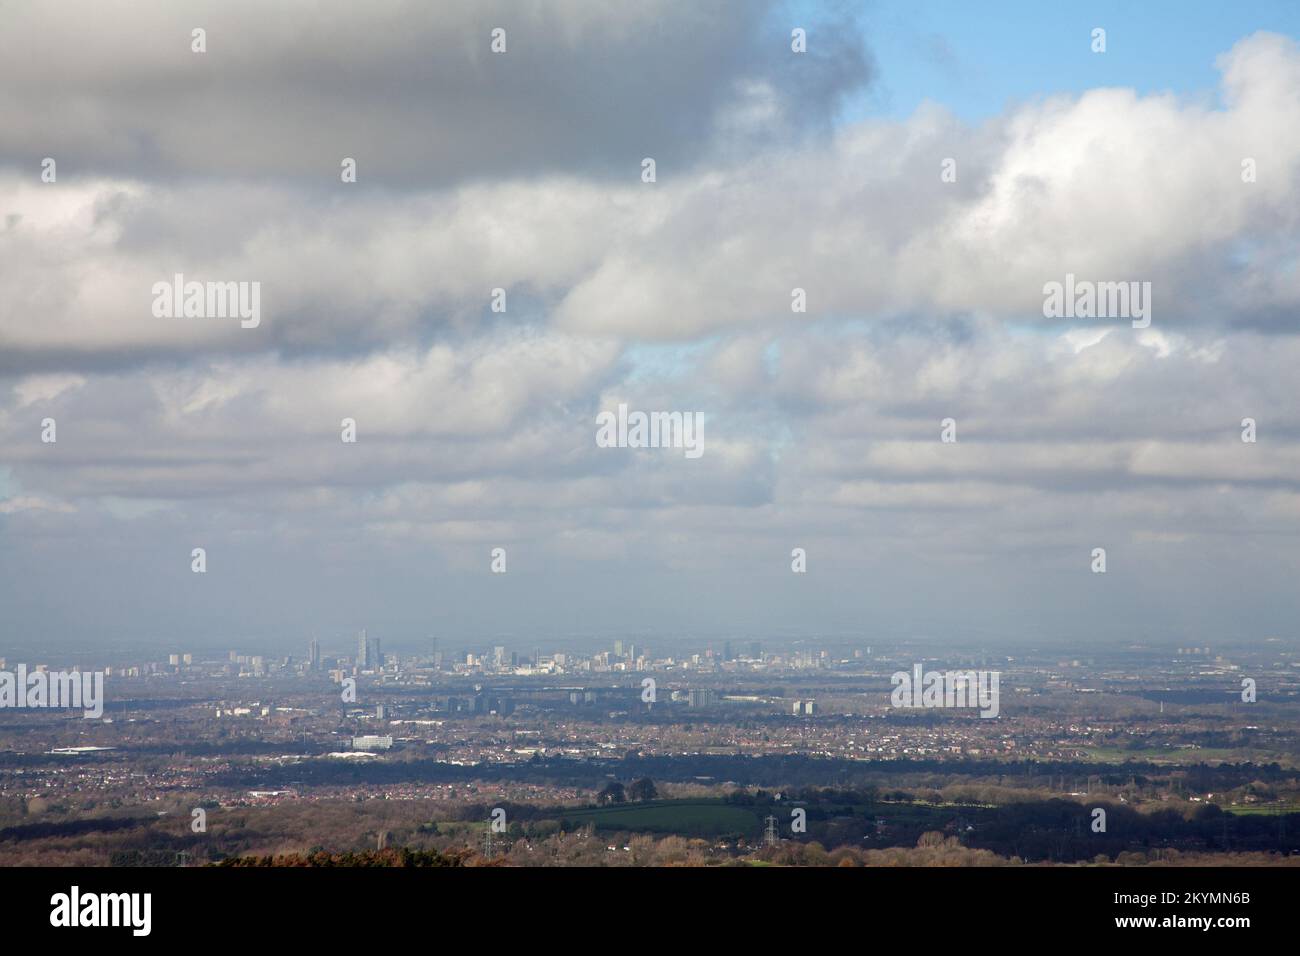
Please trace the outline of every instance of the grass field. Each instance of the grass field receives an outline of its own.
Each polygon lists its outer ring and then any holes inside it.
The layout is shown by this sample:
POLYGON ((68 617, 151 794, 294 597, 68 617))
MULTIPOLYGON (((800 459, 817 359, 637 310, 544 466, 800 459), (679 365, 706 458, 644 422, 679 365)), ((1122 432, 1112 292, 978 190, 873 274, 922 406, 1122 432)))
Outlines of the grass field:
POLYGON ((1292 804, 1270 804, 1260 805, 1254 805, 1231 807, 1222 807, 1226 812, 1236 815, 1264 815, 1268 816, 1300 813, 1300 806, 1292 804))
POLYGON ((599 831, 624 830, 642 832, 662 832, 701 836, 735 833, 756 836, 764 826, 756 813, 744 807, 724 804, 721 800, 701 800, 652 801, 595 808, 566 810, 562 818, 564 828, 569 829, 593 824, 599 831))
POLYGON ((1087 748, 1087 760, 1104 763, 1147 762, 1164 766, 1184 766, 1202 763, 1239 763, 1250 762, 1261 764, 1276 762, 1283 767, 1294 768, 1298 762, 1292 754, 1263 750, 1200 748, 1144 748, 1131 750, 1114 748, 1087 748))

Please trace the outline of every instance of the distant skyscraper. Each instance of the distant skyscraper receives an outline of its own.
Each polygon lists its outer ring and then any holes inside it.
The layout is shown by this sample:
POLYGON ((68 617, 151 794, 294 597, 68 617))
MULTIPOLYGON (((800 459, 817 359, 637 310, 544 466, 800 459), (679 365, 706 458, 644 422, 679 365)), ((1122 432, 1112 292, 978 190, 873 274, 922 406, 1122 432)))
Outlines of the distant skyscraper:
POLYGON ((614 643, 614 653, 617 658, 622 658, 623 654, 623 642, 617 639, 614 643))
POLYGON ((312 671, 316 671, 320 669, 320 650, 319 641, 313 637, 310 643, 309 648, 308 669, 312 671))
POLYGON ((356 663, 359 670, 366 670, 371 667, 370 652, 370 645, 364 628, 359 633, 358 639, 357 656, 356 663))
POLYGON ((370 655, 372 666, 378 668, 382 668, 384 664, 384 658, 380 638, 375 638, 371 643, 372 648, 370 655))
POLYGON ((695 709, 709 708, 717 705, 718 701, 718 696, 715 690, 707 688, 691 689, 688 693, 688 703, 690 708, 695 709))

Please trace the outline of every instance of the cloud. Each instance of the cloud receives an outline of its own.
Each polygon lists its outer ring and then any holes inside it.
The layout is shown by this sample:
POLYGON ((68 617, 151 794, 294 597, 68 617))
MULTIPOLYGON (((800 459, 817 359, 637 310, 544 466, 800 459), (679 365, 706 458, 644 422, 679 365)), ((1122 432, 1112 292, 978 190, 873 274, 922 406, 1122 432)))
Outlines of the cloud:
POLYGON ((771 104, 765 118, 789 132, 825 126, 840 99, 871 79, 871 66, 847 19, 818 16, 821 44, 796 64, 791 61, 789 16, 773 0, 733 0, 704 4, 680 0, 615 5, 593 0, 521 3, 510 0, 453 0, 432 6, 412 0, 380 0, 364 5, 287 0, 270 6, 250 0, 214 0, 177 6, 160 0, 6 5, 0 45, 0 152, 34 168, 45 155, 64 160, 65 176, 291 178, 338 183, 341 158, 355 157, 361 180, 435 188, 469 180, 557 173, 635 178, 642 156, 655 155, 665 168, 683 170, 707 152, 716 122, 748 106, 757 88, 771 104), (206 53, 191 52, 191 30, 206 29, 206 53), (491 53, 492 30, 506 30, 506 53, 491 53))
POLYGON ((1052 633, 1125 621, 1098 607, 1116 597, 1144 627, 1202 626, 1225 593, 1260 596, 1260 620, 1287 620, 1300 519, 1300 403, 1295 402, 1300 54, 1292 40, 1258 33, 1222 56, 1222 107, 1107 88, 1020 104, 975 127, 930 103, 904 121, 836 123, 836 101, 870 80, 870 58, 854 34, 810 27, 810 61, 791 59, 785 7, 740 18, 723 5, 572 4, 334 7, 61 5, 35 40, 31 8, 5 6, 0 60, 0 300, 0 602, 37 629, 93 632, 101 621, 89 611, 49 612, 69 592, 91 607, 150 606, 160 634, 201 619, 211 638, 302 627, 290 609, 308 607, 319 622, 458 629, 691 626, 960 628, 986 635, 1032 614, 1052 633), (1148 330, 1121 319, 1044 320, 1042 285, 1070 273, 1085 279, 1151 281, 1156 312, 1148 330), (595 447, 595 415, 618 405, 703 414, 705 456, 595 447), (261 282, 263 323, 154 317, 150 289, 178 272, 190 279, 261 282), (1117 573, 1103 593, 1084 560, 1097 545, 1110 548, 1117 573), (493 546, 511 549, 508 581, 481 580, 493 546), (200 584, 187 573, 190 548, 208 547, 213 573, 200 584), (507 25, 510 51, 497 63, 485 46, 497 19, 507 25), (788 554, 809 549, 809 585, 790 582, 788 554), (210 33, 207 60, 188 52, 189 29, 202 20, 210 33), (359 153, 357 187, 338 183, 337 157, 359 153), (39 157, 58 154, 58 182, 39 182, 39 157), (638 180, 641 156, 659 158, 657 183, 638 180), (58 443, 40 442, 42 418, 58 420, 58 443), (341 419, 356 419, 358 443, 340 442, 341 419), (1258 443, 1240 441, 1244 417, 1258 420, 1258 443), (957 420, 957 444, 938 440, 945 417, 957 420), (957 159, 958 182, 940 181, 944 158, 957 159), (807 291, 808 312, 790 311, 794 287, 807 291), (1242 182, 1242 159, 1257 161, 1257 181, 1242 182))
POLYGON ((311 353, 381 349, 398 342, 424 346, 441 334, 495 320, 487 306, 493 289, 504 288, 514 303, 503 321, 540 321, 575 335, 685 341, 737 328, 791 326, 817 316, 884 320, 917 314, 981 316, 1042 325, 1043 285, 1071 274, 1088 281, 1151 282, 1155 331, 1196 324, 1286 330, 1300 294, 1295 260, 1300 203, 1300 101, 1278 76, 1300 76, 1300 53, 1291 40, 1261 33, 1238 43, 1224 59, 1225 110, 1113 89, 1048 99, 971 129, 935 107, 900 123, 864 121, 824 138, 772 146, 694 169, 663 169, 656 184, 548 174, 398 194, 204 179, 174 183, 115 178, 46 185, 10 169, 3 192, 9 225, 0 235, 0 252, 13 267, 0 282, 0 367, 66 371, 209 354, 311 353), (265 320, 255 331, 214 320, 158 319, 149 312, 151 285, 179 273, 188 278, 261 282, 265 320), (940 161, 957 159, 958 182, 940 182, 940 161), (808 314, 791 313, 794 288, 807 292, 808 314), (1243 157, 1258 164, 1257 181, 1242 182, 1243 157))

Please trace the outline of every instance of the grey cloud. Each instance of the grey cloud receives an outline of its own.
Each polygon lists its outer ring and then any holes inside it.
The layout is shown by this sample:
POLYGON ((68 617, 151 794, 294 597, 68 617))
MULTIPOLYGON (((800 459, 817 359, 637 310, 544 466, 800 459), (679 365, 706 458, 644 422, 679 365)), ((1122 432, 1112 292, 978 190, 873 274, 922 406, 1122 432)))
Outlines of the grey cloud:
POLYGON ((487 305, 492 288, 503 287, 528 317, 580 336, 687 341, 738 327, 771 330, 836 317, 891 322, 961 316, 1043 325, 1043 285, 1072 273, 1085 280, 1151 282, 1155 330, 1203 325, 1285 331, 1300 288, 1286 264, 1297 237, 1300 182, 1300 111, 1274 77, 1300 75, 1300 53, 1289 39, 1261 34, 1238 43, 1225 63, 1226 111, 1109 89, 1035 104, 971 130, 936 108, 924 110, 904 123, 863 122, 822 141, 763 149, 650 186, 547 176, 404 194, 376 191, 334 196, 315 188, 209 182, 162 185, 129 180, 43 186, 9 172, 4 212, 17 220, 0 234, 0 251, 15 268, 0 280, 0 369, 75 369, 213 353, 348 354, 404 344, 428 346, 449 329, 468 330, 491 320, 487 305), (217 323, 154 319, 145 306, 151 284, 175 273, 262 281, 268 319, 253 332, 217 323), (1265 170, 1257 183, 1242 183, 1238 165, 1247 142, 1265 170), (809 314, 792 316, 789 297, 796 286, 807 291, 809 314), (958 157, 958 183, 939 183, 940 160, 958 157))
POLYGON ((43 156, 57 157, 66 176, 305 178, 338 183, 340 159, 357 158, 361 181, 434 187, 474 179, 556 172, 635 179, 645 155, 680 173, 709 150, 718 117, 744 103, 745 90, 760 86, 772 92, 782 137, 825 126, 840 98, 864 86, 872 76, 868 58, 847 16, 812 25, 819 42, 795 65, 789 47, 790 18, 774 0, 739 0, 702 4, 682 0, 624 3, 579 0, 533 3, 492 0, 341 2, 197 2, 183 5, 149 0, 138 2, 7 3, 0 13, 0 154, 35 169, 43 156), (497 27, 507 30, 507 53, 489 53, 490 32, 497 27), (190 33, 196 26, 207 30, 207 53, 191 53, 190 33))

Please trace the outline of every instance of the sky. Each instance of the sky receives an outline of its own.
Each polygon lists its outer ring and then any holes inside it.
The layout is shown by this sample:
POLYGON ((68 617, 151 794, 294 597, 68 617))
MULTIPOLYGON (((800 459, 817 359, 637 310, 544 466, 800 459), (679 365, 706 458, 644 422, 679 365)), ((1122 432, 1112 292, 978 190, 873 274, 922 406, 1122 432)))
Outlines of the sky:
POLYGON ((1013 0, 984 4, 945 0, 893 0, 858 5, 855 19, 867 37, 880 75, 875 88, 866 92, 850 115, 859 120, 873 115, 905 120, 925 99, 934 101, 969 123, 989 119, 1008 107, 1056 94, 1079 94, 1098 86, 1131 88, 1145 96, 1166 93, 1216 102, 1220 91, 1216 59, 1236 40, 1264 30, 1295 38, 1300 27, 1300 7, 1287 0, 1264 0, 1239 4, 1192 0, 1159 0, 1098 2, 1013 0), (1091 44, 1076 41, 1098 27, 1108 30, 1105 56, 1092 53, 1091 44))
POLYGON ((1295 636, 1300 523, 1300 405, 1297 401, 1300 200, 1300 11, 1288 3, 1049 4, 689 2, 258 3, 30 2, 0 1, 0 648, 88 654, 137 646, 303 650, 311 637, 345 652, 362 626, 390 647, 547 646, 570 639, 632 637, 653 650, 720 639, 829 638, 1058 646, 1076 656, 1104 641, 1207 645, 1295 636), (597 415, 619 408, 701 415, 704 452, 598 445, 597 415), (1150 283, 1150 325, 1123 316, 1046 317, 1044 288, 1071 275, 1085 282, 1150 283), (187 280, 259 283, 260 319, 158 314, 155 283, 187 280), (792 29, 806 31, 806 53, 791 51, 792 29))

